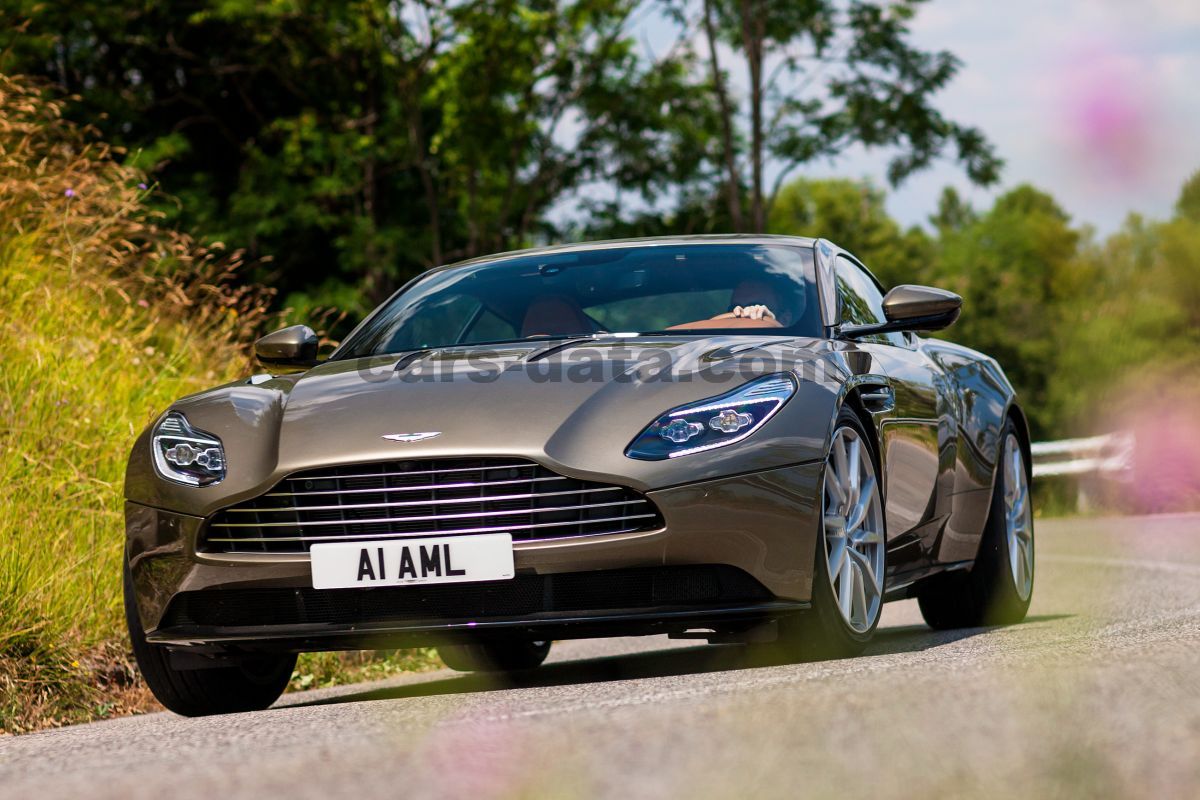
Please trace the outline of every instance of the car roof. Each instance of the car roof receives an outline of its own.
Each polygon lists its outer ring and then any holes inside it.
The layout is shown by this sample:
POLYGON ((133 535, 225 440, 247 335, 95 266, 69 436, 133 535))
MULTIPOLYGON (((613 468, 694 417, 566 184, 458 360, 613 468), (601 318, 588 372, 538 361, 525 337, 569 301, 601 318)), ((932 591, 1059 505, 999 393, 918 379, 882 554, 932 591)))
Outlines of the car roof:
POLYGON ((756 234, 700 234, 694 235, 677 235, 604 240, 559 244, 497 253, 445 265, 442 269, 481 263, 547 254, 557 254, 602 249, 611 249, 634 246, 657 246, 711 244, 785 244, 795 246, 814 246, 815 238, 786 235, 756 234))

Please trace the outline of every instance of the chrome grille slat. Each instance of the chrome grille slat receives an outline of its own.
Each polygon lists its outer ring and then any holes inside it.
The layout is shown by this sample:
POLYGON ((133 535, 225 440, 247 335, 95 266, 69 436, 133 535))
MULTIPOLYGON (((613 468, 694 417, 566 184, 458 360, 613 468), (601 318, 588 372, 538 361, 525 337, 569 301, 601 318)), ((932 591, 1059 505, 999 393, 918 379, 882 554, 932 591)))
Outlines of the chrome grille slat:
MULTIPOLYGON (((239 538, 208 538, 209 542, 259 543, 264 542, 310 542, 352 540, 382 540, 479 533, 511 532, 519 530, 540 529, 570 525, 583 525, 607 523, 621 521, 656 518, 658 514, 639 514, 586 521, 582 523, 575 521, 514 526, 500 526, 477 528, 465 528, 456 530, 424 531, 399 534, 366 534, 349 537, 345 536, 318 536, 239 538)), ((648 525, 617 531, 606 531, 605 534, 631 532, 650 529, 648 525)))
POLYGON ((508 463, 485 467, 465 467, 440 470, 411 471, 369 473, 362 473, 342 475, 327 475, 305 476, 301 478, 287 478, 284 480, 320 480, 388 477, 407 477, 416 475, 453 473, 479 471, 487 471, 505 469, 514 469, 529 468, 535 465, 528 463, 508 463))
MULTIPOLYGON (((271 507, 236 507, 227 509, 227 513, 288 513, 298 510, 308 511, 422 506, 431 505, 429 500, 380 503, 346 504, 319 506, 271 507)), ((539 498, 591 493, 620 491, 623 487, 612 486, 597 488, 539 493, 513 494, 438 500, 439 505, 451 504, 474 503, 539 498)), ((375 491, 382 494, 392 490, 380 489, 375 491)))
POLYGON ((661 516, 650 499, 628 487, 591 482, 557 474, 534 462, 490 457, 460 457, 325 466, 289 475, 265 493, 213 515, 201 533, 200 551, 240 553, 305 553, 313 542, 391 539, 510 531, 515 541, 533 541, 653 530, 662 524, 661 516))
POLYGON ((511 485, 527 483, 570 480, 560 476, 554 476, 500 481, 480 482, 465 482, 445 484, 371 488, 367 489, 319 490, 301 492, 272 492, 263 496, 267 497, 336 495, 412 491, 419 491, 439 489, 456 489, 500 485, 511 485))
MULTIPOLYGON (((398 522, 423 522, 453 519, 462 519, 527 514, 533 511, 540 513, 549 513, 648 503, 644 498, 633 500, 543 508, 474 512, 455 514, 339 520, 311 521, 299 523, 300 527, 358 524, 378 524, 398 522)), ((215 523, 210 526, 216 528, 242 528, 297 527, 297 522, 254 522, 252 523, 215 523)), ((304 508, 282 509, 281 514, 309 510, 304 508)))

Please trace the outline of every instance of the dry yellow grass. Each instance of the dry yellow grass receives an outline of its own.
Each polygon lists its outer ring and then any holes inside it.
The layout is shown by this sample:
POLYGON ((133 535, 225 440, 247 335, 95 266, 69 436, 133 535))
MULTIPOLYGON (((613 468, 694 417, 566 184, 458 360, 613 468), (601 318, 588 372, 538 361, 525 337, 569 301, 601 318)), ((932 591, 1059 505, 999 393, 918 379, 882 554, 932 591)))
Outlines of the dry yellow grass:
POLYGON ((147 204, 153 195, 142 174, 121 165, 113 152, 61 118, 60 107, 27 83, 0 76, 0 367, 0 621, 0 730, 16 731, 113 712, 145 702, 122 644, 119 559, 122 543, 122 483, 125 456, 136 432, 174 398, 244 372, 249 365, 244 345, 266 317, 266 293, 232 282, 240 258, 160 226, 147 204))
MULTIPOLYGON (((162 226, 152 206, 157 197, 142 173, 121 164, 120 156, 83 129, 62 120, 61 105, 30 83, 0 75, 0 488, 0 733, 24 731, 156 707, 129 654, 121 609, 122 485, 126 454, 139 430, 176 398, 249 372, 248 344, 268 323, 283 321, 268 312, 270 292, 236 280, 242 256, 162 226)), ((302 657, 291 685, 294 690, 380 677, 437 664, 431 650, 407 653, 310 655, 302 657)), ((340 318, 328 311, 323 320, 335 325, 340 318)))

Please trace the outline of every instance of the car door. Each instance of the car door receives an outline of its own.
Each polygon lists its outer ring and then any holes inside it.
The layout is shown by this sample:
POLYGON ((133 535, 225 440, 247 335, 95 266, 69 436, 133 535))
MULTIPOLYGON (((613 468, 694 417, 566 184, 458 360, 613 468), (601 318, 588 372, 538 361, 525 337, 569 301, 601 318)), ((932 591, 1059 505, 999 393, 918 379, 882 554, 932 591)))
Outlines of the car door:
MULTIPOLYGON (((919 337, 909 333, 892 333, 860 338, 859 345, 870 352, 890 380, 894 402, 893 410, 880 423, 881 455, 884 477, 885 516, 889 537, 889 559, 898 572, 922 567, 931 561, 946 512, 953 472, 955 428, 951 409, 945 405, 940 385, 944 378, 934 362, 922 351, 919 337)), ((868 270, 846 254, 838 254, 834 266, 840 324, 861 325, 884 322, 882 289, 868 270)))

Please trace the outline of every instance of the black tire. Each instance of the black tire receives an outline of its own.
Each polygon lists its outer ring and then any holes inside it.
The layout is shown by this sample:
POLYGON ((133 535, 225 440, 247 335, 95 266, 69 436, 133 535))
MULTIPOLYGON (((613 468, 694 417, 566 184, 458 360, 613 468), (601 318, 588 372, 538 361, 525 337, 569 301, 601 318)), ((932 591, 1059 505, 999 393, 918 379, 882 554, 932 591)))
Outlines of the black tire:
POLYGON ((463 672, 518 672, 535 669, 545 661, 551 649, 551 641, 508 640, 459 645, 444 645, 437 648, 439 655, 448 668, 463 672))
MULTIPOLYGON (((1030 589, 1028 596, 1022 598, 1010 563, 1010 552, 1004 496, 1007 487, 1004 469, 1000 467, 998 458, 997 472, 989 513, 975 562, 969 570, 935 576, 919 587, 917 597, 922 614, 929 627, 941 630, 969 627, 1016 624, 1025 618, 1032 598, 1033 564, 1029 568, 1030 589)), ((1010 434, 1023 443, 1020 429, 1009 419, 1000 438, 1001 453, 1010 434)), ((1028 463, 1022 454, 1022 464, 1026 474, 1026 485, 1030 487, 1028 463)), ((1033 520, 1031 514, 1028 521, 1031 541, 1033 537, 1033 520)))
POLYGON ((297 658, 295 654, 259 656, 230 661, 231 665, 199 669, 178 669, 172 666, 170 655, 164 647, 147 642, 136 607, 129 570, 126 566, 124 578, 125 615, 135 658, 142 675, 155 697, 168 709, 178 714, 191 717, 266 709, 281 696, 293 672, 297 658))
MULTIPOLYGON (((838 606, 827 562, 823 512, 824 504, 824 488, 817 511, 821 526, 815 550, 811 607, 808 611, 780 620, 779 625, 780 643, 788 660, 812 661, 851 657, 860 655, 875 634, 881 614, 877 614, 869 629, 862 632, 855 631, 846 622, 838 606)), ((876 476, 881 475, 878 456, 872 439, 866 432, 857 415, 851 409, 842 409, 834 429, 835 436, 840 428, 848 427, 854 430, 865 447, 876 476)))

